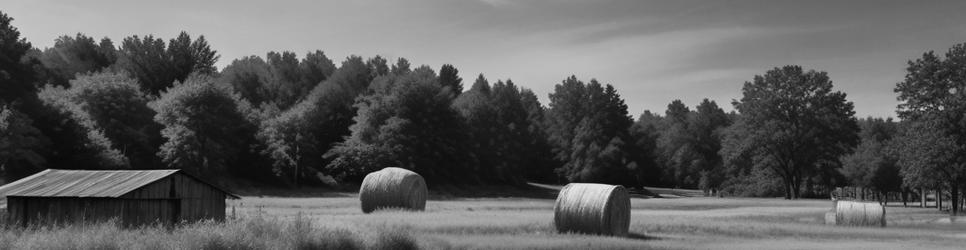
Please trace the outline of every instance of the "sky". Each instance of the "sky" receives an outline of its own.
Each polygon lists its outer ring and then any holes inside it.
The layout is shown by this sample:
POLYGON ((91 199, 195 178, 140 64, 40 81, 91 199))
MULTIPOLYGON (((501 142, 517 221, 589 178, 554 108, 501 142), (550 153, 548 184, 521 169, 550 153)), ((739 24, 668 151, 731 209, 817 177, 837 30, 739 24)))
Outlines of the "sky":
POLYGON ((555 85, 571 75, 585 81, 592 79, 615 86, 629 106, 629 113, 635 117, 645 110, 663 113, 668 103, 678 98, 692 108, 706 97, 728 111, 733 110, 732 101, 740 98, 743 83, 776 67, 792 64, 828 73, 836 89, 846 93, 855 106, 856 116, 895 117, 896 99, 895 84, 904 79, 906 63, 931 50, 941 54, 954 45, 966 42, 966 1, 763 1, 527 0, 424 0, 402 1, 385 0, 303 1, 108 1, 5 0, 0 9, 15 19, 13 23, 36 48, 51 47, 57 36, 80 33, 119 41, 128 36, 152 34, 169 40, 181 31, 204 36, 220 55, 219 69, 245 55, 264 55, 269 51, 293 51, 299 54, 321 49, 337 64, 349 55, 407 58, 413 65, 428 65, 437 69, 443 64, 454 64, 468 87, 481 72, 492 82, 505 78, 536 93, 545 104, 555 85))

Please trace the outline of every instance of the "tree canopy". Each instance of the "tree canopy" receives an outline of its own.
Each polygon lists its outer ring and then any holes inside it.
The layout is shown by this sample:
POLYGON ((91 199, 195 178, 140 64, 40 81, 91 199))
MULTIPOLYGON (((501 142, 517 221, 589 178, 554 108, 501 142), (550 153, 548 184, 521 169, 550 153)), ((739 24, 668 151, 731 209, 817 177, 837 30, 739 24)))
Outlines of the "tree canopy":
MULTIPOLYGON (((907 185, 918 187, 927 186, 925 179, 934 180, 951 191, 953 200, 958 200, 960 191, 963 187, 962 183, 966 180, 966 136, 966 88, 966 73, 962 70, 966 65, 966 44, 957 44, 948 50, 942 58, 931 51, 923 54, 921 58, 908 62, 907 73, 904 80, 896 84, 895 91, 898 95, 899 105, 897 109, 900 118, 909 123, 910 129, 906 129, 898 140, 903 175, 907 181, 907 185)), ((960 209, 958 202, 953 202, 953 214, 958 213, 960 209)))
POLYGON ((216 51, 211 49, 203 35, 194 40, 185 32, 181 32, 177 38, 171 39, 167 45, 162 38, 157 38, 152 35, 140 37, 136 35, 124 38, 118 50, 117 68, 127 72, 140 83, 144 92, 153 95, 157 95, 177 81, 184 82, 191 73, 208 74, 216 72, 215 63, 219 58, 216 51))
POLYGON ((629 128, 633 122, 627 112, 627 106, 614 87, 608 84, 604 86, 595 80, 585 83, 572 76, 555 86, 554 92, 550 94, 550 100, 548 113, 550 140, 554 145, 555 158, 564 164, 555 171, 570 182, 596 182, 632 185, 635 181, 630 170, 636 167, 627 145, 631 143, 629 128))
POLYGON ((19 30, 11 25, 13 19, 0 11, 0 56, 0 88, 0 103, 11 103, 23 98, 30 98, 35 90, 34 82, 34 74, 30 65, 22 63, 22 60, 31 48, 31 44, 21 37, 19 30))
POLYGON ((837 165, 839 157, 850 152, 858 142, 858 126, 854 115, 853 104, 846 100, 846 94, 832 90, 833 85, 826 73, 812 70, 805 71, 799 66, 787 66, 770 70, 763 75, 755 76, 753 81, 745 83, 742 89, 743 97, 734 103, 735 108, 741 115, 731 128, 732 132, 724 139, 731 141, 724 143, 729 153, 725 157, 726 164, 743 164, 742 158, 749 157, 753 160, 753 167, 766 168, 781 178, 784 186, 786 199, 794 199, 800 197, 801 185, 806 177, 821 170, 822 166, 837 165))
POLYGON ((349 127, 357 110, 353 105, 356 97, 364 93, 367 89, 371 80, 371 70, 360 57, 348 57, 331 76, 313 89, 304 100, 275 117, 270 118, 262 122, 258 137, 267 146, 264 152, 273 160, 273 172, 278 176, 291 176, 293 184, 298 185, 300 179, 306 178, 306 172, 327 172, 322 168, 330 162, 321 156, 350 134, 349 127))
POLYGON ((228 172, 231 164, 236 162, 249 148, 247 143, 254 134, 255 126, 245 119, 244 114, 248 104, 241 101, 228 89, 215 84, 212 77, 204 75, 194 75, 183 82, 179 82, 162 93, 158 99, 150 103, 150 107, 157 113, 153 119, 163 127, 161 134, 166 141, 159 147, 158 156, 169 166, 185 170, 203 176, 211 178, 219 177, 228 172))
POLYGON ((433 70, 424 66, 411 71, 404 71, 402 66, 396 66, 392 74, 376 78, 370 86, 372 93, 357 99, 355 106, 359 110, 354 119, 355 123, 350 127, 351 134, 344 142, 340 143, 327 154, 335 159, 327 167, 339 176, 358 179, 368 172, 390 166, 397 166, 413 170, 424 176, 430 183, 445 183, 475 177, 467 176, 471 167, 467 163, 471 156, 465 145, 467 138, 465 125, 460 114, 451 108, 454 93, 440 84, 437 76, 433 70))
POLYGON ((853 185, 872 189, 883 192, 901 191, 902 179, 899 173, 899 166, 895 157, 892 139, 898 135, 898 125, 890 119, 869 118, 858 121, 862 132, 859 133, 861 141, 853 153, 842 157, 842 173, 853 185))
POLYGON ((34 127, 30 118, 7 105, 0 105, 0 170, 2 173, 3 181, 8 182, 18 179, 43 169, 44 163, 46 162, 41 151, 49 143, 39 130, 34 127))
POLYGON ((54 46, 46 49, 36 55, 44 67, 41 73, 42 77, 41 81, 47 83, 62 86, 66 86, 70 80, 77 75, 92 72, 96 72, 111 66, 117 61, 117 52, 113 43, 110 39, 105 37, 98 42, 92 38, 78 32, 74 37, 64 35, 55 40, 54 46))

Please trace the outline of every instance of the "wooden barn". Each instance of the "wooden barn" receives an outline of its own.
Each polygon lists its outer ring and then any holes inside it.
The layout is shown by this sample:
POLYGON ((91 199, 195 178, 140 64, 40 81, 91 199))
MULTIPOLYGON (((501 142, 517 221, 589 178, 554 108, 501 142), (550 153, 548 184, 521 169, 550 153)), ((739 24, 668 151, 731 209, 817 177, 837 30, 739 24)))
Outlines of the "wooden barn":
POLYGON ((136 226, 156 223, 169 224, 184 221, 195 221, 209 219, 224 220, 226 211, 226 198, 237 199, 239 197, 180 170, 119 170, 103 171, 81 170, 59 170, 49 169, 0 187, 0 194, 6 197, 7 222, 23 226, 34 223, 67 223, 104 221, 115 218, 125 226, 136 226))

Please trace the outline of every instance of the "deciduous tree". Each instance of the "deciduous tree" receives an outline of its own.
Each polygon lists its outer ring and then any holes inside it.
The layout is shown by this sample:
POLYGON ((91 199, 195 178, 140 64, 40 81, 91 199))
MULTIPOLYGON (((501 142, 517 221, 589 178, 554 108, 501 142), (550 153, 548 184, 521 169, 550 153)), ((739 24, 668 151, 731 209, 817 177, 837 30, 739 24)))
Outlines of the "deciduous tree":
POLYGON ((369 87, 371 73, 369 67, 363 63, 362 58, 353 56, 348 58, 331 76, 313 89, 304 100, 277 116, 267 119, 262 124, 257 138, 267 146, 263 152, 273 161, 273 172, 278 176, 291 178, 293 184, 299 185, 300 180, 314 175, 306 174, 322 171, 328 161, 321 156, 331 149, 336 143, 341 142, 349 135, 349 127, 352 123, 352 118, 356 113, 353 101, 369 87))
POLYGON ((181 169, 210 178, 223 178, 225 173, 228 173, 229 166, 249 149, 248 144, 255 131, 255 126, 245 119, 245 103, 228 89, 215 84, 213 79, 206 75, 193 75, 184 82, 180 82, 163 92, 159 99, 150 103, 150 107, 158 113, 153 119, 163 126, 161 133, 165 141, 161 146, 158 155, 169 167, 181 169))
POLYGON ((872 189, 881 193, 887 192, 900 191, 902 186, 902 180, 899 174, 899 167, 896 163, 897 159, 890 147, 893 143, 891 139, 897 135, 897 124, 890 119, 870 118, 858 120, 861 129, 860 136, 861 142, 856 148, 854 153, 843 156, 841 173, 855 186, 872 189))
MULTIPOLYGON (((966 179, 966 120, 966 70, 966 44, 957 44, 948 50, 942 58, 931 51, 923 54, 921 58, 908 62, 907 73, 904 80, 896 85, 895 92, 899 94, 900 105, 897 110, 900 118, 909 123, 910 128, 905 130, 900 141, 900 160, 903 176, 908 184, 921 185, 924 179, 933 178, 951 191, 952 199, 958 201, 960 192, 966 179)), ((961 210, 957 201, 953 203, 953 214, 957 213, 961 210)))
POLYGON ((770 70, 763 75, 755 76, 753 81, 745 83, 742 89, 743 98, 733 103, 740 115, 726 139, 732 142, 723 143, 730 153, 724 154, 726 163, 737 164, 745 161, 741 159, 752 159, 752 163, 768 169, 781 178, 784 186, 786 199, 796 199, 800 197, 801 185, 807 173, 813 172, 822 165, 837 164, 839 157, 848 153, 858 142, 858 127, 854 117, 853 104, 847 100, 844 93, 833 90, 832 82, 825 72, 805 71, 799 66, 786 66, 770 70))
POLYGON ((176 81, 185 81, 191 73, 208 74, 216 72, 215 63, 219 57, 216 51, 212 49, 203 36, 193 41, 186 32, 181 32, 177 38, 171 40, 168 45, 160 38, 149 35, 142 37, 135 35, 124 39, 118 51, 118 68, 127 72, 142 85, 142 90, 151 95, 156 95, 171 86, 176 81))
POLYGON ((49 142, 32 124, 32 120, 24 114, 19 112, 8 105, 0 105, 0 173, 3 177, 5 182, 9 182, 26 176, 42 170, 46 161, 42 151, 49 142))
POLYGON ((56 39, 53 47, 45 49, 39 56, 39 61, 41 62, 46 73, 47 79, 42 79, 43 82, 61 86, 66 86, 70 80, 74 78, 77 74, 100 71, 114 64, 116 60, 116 49, 110 39, 105 37, 98 43, 94 39, 83 34, 78 33, 74 37, 68 36, 62 36, 56 39))
POLYGON ((719 154, 721 147, 721 140, 723 136, 723 129, 731 125, 731 121, 725 112, 713 101, 705 99, 696 108, 695 112, 689 117, 689 127, 690 140, 697 158, 694 164, 700 176, 697 183, 699 188, 707 192, 718 190, 723 180, 723 161, 719 154))
POLYGON ((140 90, 136 81, 123 74, 113 73, 93 73, 80 75, 75 79, 70 81, 70 87, 66 89, 66 101, 77 106, 76 110, 85 114, 81 115, 90 119, 90 129, 101 131, 107 139, 111 141, 112 147, 120 152, 126 157, 133 168, 154 169, 161 167, 160 161, 155 154, 160 143, 160 126, 152 120, 156 113, 146 105, 150 99, 140 90))
POLYGON ((438 76, 429 68, 424 66, 405 74, 395 74, 378 78, 370 86, 372 93, 357 100, 356 105, 358 112, 354 119, 355 123, 350 127, 351 134, 345 142, 339 144, 329 152, 329 156, 335 159, 327 166, 334 173, 344 178, 359 179, 366 173, 388 166, 397 166, 413 170, 424 176, 431 183, 441 183, 473 180, 468 165, 467 131, 461 115, 451 108, 453 94, 439 83, 438 76))
POLYGON ((31 48, 31 44, 21 37, 19 30, 11 25, 12 18, 8 16, 4 13, 0 11, 0 56, 0 88, 0 104, 5 103, 10 103, 33 96, 36 89, 33 83, 34 79, 34 74, 31 66, 25 64, 21 61, 31 48))

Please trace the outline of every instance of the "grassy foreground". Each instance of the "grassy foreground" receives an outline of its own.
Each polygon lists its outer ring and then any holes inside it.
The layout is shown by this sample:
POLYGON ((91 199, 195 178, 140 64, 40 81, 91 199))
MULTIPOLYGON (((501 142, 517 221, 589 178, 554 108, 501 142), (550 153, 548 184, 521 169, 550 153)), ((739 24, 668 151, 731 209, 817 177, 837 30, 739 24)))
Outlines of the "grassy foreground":
POLYGON ((60 227, 0 230, 0 249, 416 249, 732 249, 959 249, 966 244, 966 218, 951 217, 931 209, 887 207, 888 228, 839 227, 824 225, 824 213, 830 209, 831 201, 734 198, 704 198, 632 199, 631 237, 621 238, 556 233, 552 228, 553 198, 451 198, 430 200, 424 212, 382 210, 366 215, 360 211, 358 198, 346 192, 336 197, 316 198, 301 198, 247 197, 229 202, 228 212, 236 217, 223 223, 207 222, 184 225, 172 228, 150 227, 135 229, 122 229, 111 223, 60 227))
POLYGON ((119 249, 301 249, 416 249, 415 241, 404 231, 377 230, 369 232, 356 232, 341 228, 330 228, 323 225, 315 225, 309 218, 298 216, 283 219, 259 215, 230 219, 225 222, 208 221, 167 228, 160 226, 145 227, 134 229, 123 229, 115 223, 109 223, 0 230, 0 249, 119 249))
POLYGON ((706 198, 632 199, 631 237, 622 238, 564 234, 555 233, 552 226, 554 199, 528 198, 457 198, 429 201, 425 212, 385 210, 365 215, 359 210, 358 198, 346 193, 343 197, 315 198, 266 198, 250 197, 229 203, 240 214, 268 214, 281 217, 305 216, 317 224, 354 231, 388 230, 409 232, 421 248, 431 249, 712 249, 961 249, 966 243, 966 218, 951 217, 931 209, 892 207, 887 208, 889 228, 836 227, 824 224, 824 213, 830 210, 831 202, 823 200, 808 200, 788 201, 779 199, 729 198, 706 198))

